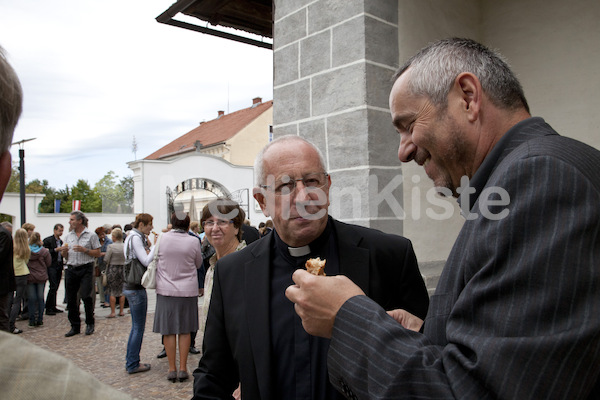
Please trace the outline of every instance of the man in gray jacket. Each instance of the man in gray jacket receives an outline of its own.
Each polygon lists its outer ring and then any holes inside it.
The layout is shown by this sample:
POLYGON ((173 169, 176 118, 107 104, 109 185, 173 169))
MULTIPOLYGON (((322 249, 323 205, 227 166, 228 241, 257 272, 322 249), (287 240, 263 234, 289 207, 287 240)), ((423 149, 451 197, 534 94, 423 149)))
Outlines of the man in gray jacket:
MULTIPOLYGON (((332 338, 328 359, 331 382, 349 398, 390 399, 408 398, 431 399, 594 399, 600 397, 600 291, 596 289, 600 278, 600 173, 600 152, 584 144, 557 134, 542 118, 532 118, 520 84, 501 57, 473 40, 445 39, 422 50, 398 71, 390 96, 391 117, 400 137, 399 159, 404 163, 413 160, 423 166, 428 176, 447 193, 456 196, 468 216, 447 261, 428 312, 422 334, 409 330, 392 320, 345 277, 316 277, 297 270, 286 293, 294 303, 308 333, 332 338)), ((420 320, 404 312, 399 321, 420 324, 420 320)))

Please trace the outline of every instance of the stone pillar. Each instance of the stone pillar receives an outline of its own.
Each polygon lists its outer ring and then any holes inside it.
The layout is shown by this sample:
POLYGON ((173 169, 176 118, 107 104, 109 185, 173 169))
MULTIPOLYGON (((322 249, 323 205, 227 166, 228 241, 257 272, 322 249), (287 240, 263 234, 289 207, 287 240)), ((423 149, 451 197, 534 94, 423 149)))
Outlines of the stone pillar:
POLYGON ((391 233, 402 234, 404 218, 401 167, 397 157, 398 136, 392 126, 389 111, 388 99, 390 80, 398 63, 398 3, 394 0, 274 0, 274 137, 295 133, 312 141, 323 151, 333 182, 330 211, 333 216, 344 221, 372 227, 391 233))

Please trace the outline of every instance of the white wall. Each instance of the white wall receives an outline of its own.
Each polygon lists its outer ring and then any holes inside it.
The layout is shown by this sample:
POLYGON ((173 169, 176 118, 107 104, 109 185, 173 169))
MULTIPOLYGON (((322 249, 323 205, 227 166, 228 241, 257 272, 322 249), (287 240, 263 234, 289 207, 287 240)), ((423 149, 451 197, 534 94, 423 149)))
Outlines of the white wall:
POLYGON ((166 188, 174 190, 177 185, 183 181, 194 178, 205 178, 217 182, 232 192, 242 189, 249 189, 249 201, 250 215, 247 217, 255 227, 266 219, 260 210, 255 207, 256 201, 252 198, 253 178, 253 167, 237 166, 226 161, 221 158, 194 152, 183 155, 179 158, 169 161, 147 160, 140 160, 128 163, 133 172, 134 178, 134 209, 137 214, 143 212, 151 214, 154 218, 154 226, 159 229, 167 226, 167 211, 166 188))
MULTIPOLYGON (((43 239, 53 233, 53 227, 58 223, 62 224, 68 231, 70 213, 37 213, 38 206, 44 196, 39 194, 26 194, 26 221, 36 226, 35 231, 39 232, 43 239)), ((89 227, 92 231, 105 224, 119 224, 123 226, 134 221, 136 215, 132 214, 85 213, 89 220, 89 227)), ((13 216, 13 234, 16 229, 22 225, 20 217, 20 193, 5 193, 0 204, 0 213, 13 216)))
MULTIPOLYGON (((545 118, 560 134, 578 139, 600 149, 600 112, 600 80, 597 76, 600 60, 600 3, 596 0, 576 0, 568 2, 561 0, 399 0, 399 66, 427 43, 443 38, 452 36, 469 37, 501 52, 506 58, 521 81, 533 115, 545 118)), ((421 212, 432 205, 423 196, 432 186, 421 167, 413 163, 403 165, 404 185, 404 208, 408 214, 404 224, 404 235, 413 241, 419 261, 445 260, 462 225, 454 198, 448 200, 455 210, 453 219, 438 221, 426 217, 414 218, 410 215, 416 204, 421 212)))
POLYGON ((506 57, 521 81, 533 115, 542 117, 562 135, 572 137, 600 149, 600 112, 600 79, 598 73, 600 66, 600 2, 596 0, 575 0, 569 1, 547 0, 509 0, 497 1, 487 0, 482 2, 482 39, 488 46, 499 49, 506 57))

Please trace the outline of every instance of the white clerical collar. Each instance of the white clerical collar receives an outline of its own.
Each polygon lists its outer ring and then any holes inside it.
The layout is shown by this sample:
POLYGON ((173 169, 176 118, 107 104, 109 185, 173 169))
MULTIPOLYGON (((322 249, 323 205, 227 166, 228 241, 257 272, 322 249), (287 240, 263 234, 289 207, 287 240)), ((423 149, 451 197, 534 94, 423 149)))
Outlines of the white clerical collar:
POLYGON ((298 247, 288 247, 288 250, 291 256, 296 257, 301 257, 310 254, 311 250, 309 245, 304 245, 306 246, 298 247))

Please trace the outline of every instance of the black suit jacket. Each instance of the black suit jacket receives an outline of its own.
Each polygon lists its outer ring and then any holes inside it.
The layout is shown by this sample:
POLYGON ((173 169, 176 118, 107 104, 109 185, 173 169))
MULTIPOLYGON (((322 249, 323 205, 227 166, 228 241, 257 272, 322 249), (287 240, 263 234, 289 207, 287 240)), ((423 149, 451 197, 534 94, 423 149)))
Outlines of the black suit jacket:
POLYGON ((503 188, 511 198, 508 206, 493 205, 486 200, 499 201, 498 195, 481 195, 471 203, 470 212, 479 216, 466 221, 448 258, 431 303, 422 335, 405 329, 385 318, 384 312, 362 295, 346 301, 336 316, 328 358, 330 379, 336 387, 360 398, 379 399, 570 399, 600 399, 600 208, 600 152, 582 143, 560 136, 540 118, 531 118, 516 125, 506 136, 503 150, 494 161, 489 154, 480 169, 490 160, 493 168, 485 181, 485 188, 503 188), (496 220, 482 217, 485 208, 498 215, 505 209, 510 211, 504 217, 496 220))
POLYGON ((13 292, 16 288, 13 261, 13 242, 11 233, 6 229, 0 225, 0 295, 5 295, 13 292))
MULTIPOLYGON (((229 399, 240 381, 243 400, 274 400, 272 378, 269 307, 271 242, 275 236, 270 235, 237 252, 233 253, 220 260, 216 266, 210 307, 208 315, 203 347, 203 356, 194 374, 194 399, 229 399)), ((428 296, 411 243, 408 239, 374 230, 333 220, 339 250, 340 272, 351 279, 369 296, 386 309, 404 308, 424 319, 428 306, 428 296)))
POLYGON ((258 230, 254 227, 243 224, 242 225, 241 227, 242 231, 242 240, 244 240, 248 245, 253 242, 259 239, 260 237, 258 230))
POLYGON ((58 263, 58 253, 55 249, 58 247, 56 239, 54 235, 50 235, 52 236, 46 237, 43 241, 43 246, 49 250, 51 257, 52 261, 51 262, 51 267, 56 268, 61 268, 61 270, 63 266, 58 263))

